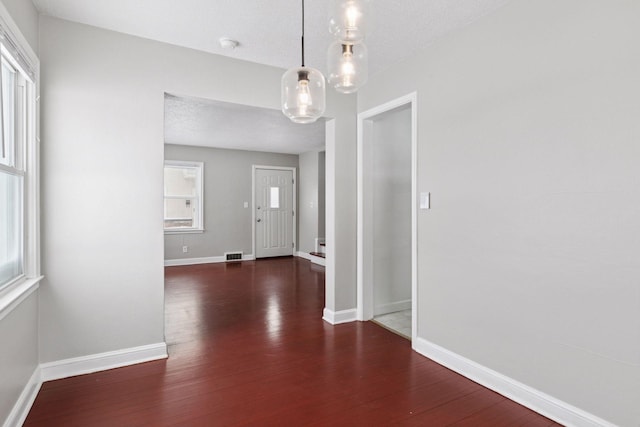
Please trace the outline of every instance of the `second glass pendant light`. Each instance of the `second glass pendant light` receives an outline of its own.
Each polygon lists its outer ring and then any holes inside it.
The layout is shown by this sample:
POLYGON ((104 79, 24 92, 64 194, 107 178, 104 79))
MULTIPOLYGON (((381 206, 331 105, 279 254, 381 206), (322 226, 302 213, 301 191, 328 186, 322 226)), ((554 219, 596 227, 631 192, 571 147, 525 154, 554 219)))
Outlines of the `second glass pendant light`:
POLYGON ((329 46, 328 59, 328 79, 329 85, 339 92, 348 94, 357 91, 367 81, 368 75, 368 54, 366 46, 362 43, 349 43, 342 41, 336 41, 329 46))
POLYGON ((329 25, 329 31, 333 34, 336 41, 330 45, 328 52, 328 84, 338 92, 347 94, 356 92, 368 80, 368 54, 367 49, 363 41, 369 29, 368 24, 370 20, 369 0, 331 0, 330 4, 329 25))

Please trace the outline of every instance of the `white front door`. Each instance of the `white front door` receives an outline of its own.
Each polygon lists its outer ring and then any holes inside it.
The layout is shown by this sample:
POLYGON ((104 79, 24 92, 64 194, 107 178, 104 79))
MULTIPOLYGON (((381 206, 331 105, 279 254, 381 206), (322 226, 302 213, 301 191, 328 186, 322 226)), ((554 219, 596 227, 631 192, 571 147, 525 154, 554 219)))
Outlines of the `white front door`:
POLYGON ((254 206, 255 212, 256 258, 283 256, 293 255, 294 247, 294 237, 293 174, 293 170, 269 169, 256 168, 255 173, 255 197, 254 206))

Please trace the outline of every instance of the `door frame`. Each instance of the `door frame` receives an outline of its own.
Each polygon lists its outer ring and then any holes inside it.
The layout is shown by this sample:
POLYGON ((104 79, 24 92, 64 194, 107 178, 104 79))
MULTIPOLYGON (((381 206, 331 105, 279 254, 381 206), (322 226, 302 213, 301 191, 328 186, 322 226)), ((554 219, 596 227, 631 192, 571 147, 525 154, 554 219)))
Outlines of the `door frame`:
POLYGON ((293 200, 292 205, 293 211, 292 222, 293 256, 295 256, 297 252, 297 224, 298 220, 297 209, 297 167, 274 166, 258 165, 253 164, 252 167, 252 196, 250 204, 252 215, 252 248, 255 260, 257 259, 256 236, 256 220, 255 195, 256 187, 255 189, 256 170, 258 169, 291 171, 293 180, 292 189, 293 200))
POLYGON ((411 271, 412 343, 416 343, 418 318, 417 255, 417 211, 418 205, 417 182, 417 92, 413 92, 358 114, 357 123, 357 308, 357 319, 361 321, 372 320, 374 311, 373 290, 373 282, 364 280, 365 270, 365 257, 371 254, 371 249, 365 246, 365 213, 364 180, 368 170, 365 170, 364 159, 364 152, 370 148, 369 136, 365 137, 365 129, 371 126, 372 120, 376 117, 397 108, 408 105, 411 110, 411 224, 411 271))

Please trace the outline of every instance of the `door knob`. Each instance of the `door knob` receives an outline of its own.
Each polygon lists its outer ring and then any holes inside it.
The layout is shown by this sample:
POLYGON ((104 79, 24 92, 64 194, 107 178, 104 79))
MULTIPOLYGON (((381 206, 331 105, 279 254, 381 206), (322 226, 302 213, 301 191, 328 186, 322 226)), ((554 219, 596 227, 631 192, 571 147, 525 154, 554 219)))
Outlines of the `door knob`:
POLYGON ((261 222, 261 219, 257 219, 257 222, 261 222))

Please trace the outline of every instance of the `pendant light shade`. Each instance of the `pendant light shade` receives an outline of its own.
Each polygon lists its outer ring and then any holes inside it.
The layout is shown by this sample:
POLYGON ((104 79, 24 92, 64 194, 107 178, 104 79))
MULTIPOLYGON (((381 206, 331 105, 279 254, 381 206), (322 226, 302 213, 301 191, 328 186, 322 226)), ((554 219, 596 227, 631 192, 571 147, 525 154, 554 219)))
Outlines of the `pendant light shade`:
POLYGON ((368 78, 368 53, 366 47, 363 43, 346 43, 342 41, 336 41, 330 45, 328 53, 328 82, 336 91, 346 94, 356 92, 361 86, 365 84, 368 78))
POLYGON ((297 68, 292 68, 285 72, 281 80, 281 97, 282 111, 291 121, 302 124, 315 122, 318 118, 322 116, 325 110, 325 82, 324 77, 321 72, 313 68, 305 67, 304 56, 304 0, 302 0, 302 8, 301 67, 297 68))
POLYGON ((365 37, 368 31, 367 24, 370 20, 370 4, 369 0, 331 0, 329 16, 329 30, 334 37, 339 40, 352 43, 362 41, 365 37))
POLYGON ((312 123, 322 116, 325 110, 325 81, 323 76, 318 70, 308 67, 290 68, 282 77, 281 92, 282 112, 295 123, 312 123))

